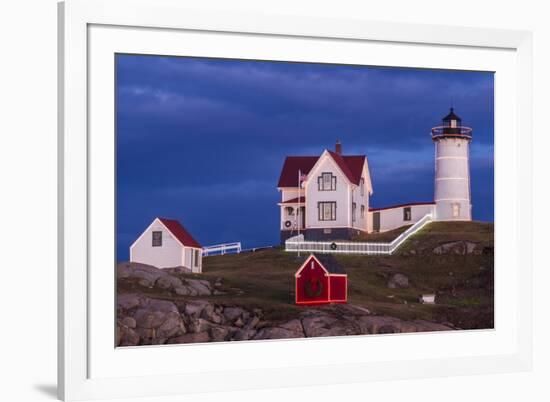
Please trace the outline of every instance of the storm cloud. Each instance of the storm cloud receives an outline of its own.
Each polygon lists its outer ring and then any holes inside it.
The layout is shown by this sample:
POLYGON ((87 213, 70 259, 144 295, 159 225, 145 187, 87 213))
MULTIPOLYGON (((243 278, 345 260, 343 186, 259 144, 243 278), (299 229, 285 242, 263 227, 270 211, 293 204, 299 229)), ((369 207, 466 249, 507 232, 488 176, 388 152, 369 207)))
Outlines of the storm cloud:
POLYGON ((116 66, 117 178, 117 259, 128 259, 128 247, 156 215, 179 219, 203 245, 240 240, 245 248, 278 243, 278 213, 276 184, 285 155, 318 155, 340 138, 345 154, 366 154, 369 160, 374 189, 371 205, 376 206, 433 199, 433 145, 429 134, 430 128, 439 124, 451 105, 463 119, 463 123, 474 128, 471 156, 473 213, 475 219, 493 221, 493 73, 261 61, 130 55, 117 55, 116 66))

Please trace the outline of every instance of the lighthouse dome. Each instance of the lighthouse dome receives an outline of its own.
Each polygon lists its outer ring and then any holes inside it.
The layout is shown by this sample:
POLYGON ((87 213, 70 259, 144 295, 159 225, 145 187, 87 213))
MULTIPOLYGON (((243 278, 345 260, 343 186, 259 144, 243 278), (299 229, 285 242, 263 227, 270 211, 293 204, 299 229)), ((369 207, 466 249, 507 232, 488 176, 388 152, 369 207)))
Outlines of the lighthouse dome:
POLYGON ((454 112, 454 108, 450 107, 450 111, 442 120, 442 125, 437 127, 432 128, 432 138, 437 141, 443 138, 454 137, 460 137, 470 139, 472 138, 472 129, 468 127, 462 126, 462 119, 454 112))
POLYGON ((444 125, 448 125, 447 124, 450 126, 452 121, 457 121, 455 122, 460 123, 462 119, 457 115, 454 112, 454 108, 451 107, 450 110, 449 114, 442 119, 444 123, 444 125))

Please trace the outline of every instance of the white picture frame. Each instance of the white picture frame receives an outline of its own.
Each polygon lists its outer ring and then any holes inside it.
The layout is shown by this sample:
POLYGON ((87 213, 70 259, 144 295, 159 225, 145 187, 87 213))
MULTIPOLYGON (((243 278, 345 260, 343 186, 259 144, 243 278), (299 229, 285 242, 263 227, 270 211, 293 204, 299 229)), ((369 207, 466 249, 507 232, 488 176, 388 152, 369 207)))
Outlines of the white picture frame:
POLYGON ((532 360, 531 307, 532 234, 531 105, 532 85, 531 81, 532 37, 530 32, 346 20, 328 20, 293 16, 242 14, 187 8, 178 0, 69 0, 59 5, 59 330, 58 393, 62 400, 105 398, 157 396, 184 393, 323 384, 480 373, 493 373, 530 370, 532 360), (495 96, 495 198, 499 200, 499 189, 515 195, 496 204, 496 264, 495 304, 496 328, 492 331, 459 331, 447 334, 424 334, 348 337, 295 341, 241 342, 235 344, 195 345, 115 349, 112 343, 114 327, 114 274, 109 268, 99 269, 97 261, 113 261, 108 252, 103 256, 101 248, 114 239, 105 235, 104 245, 97 233, 112 232, 112 194, 94 184, 98 177, 113 181, 112 163, 96 164, 98 160, 108 161, 113 130, 109 84, 113 78, 108 56, 120 51, 166 54, 175 53, 182 42, 193 55, 246 57, 252 48, 251 58, 318 60, 314 50, 329 46, 331 51, 326 61, 351 62, 436 68, 491 69, 497 73, 495 96), (329 350, 334 346, 365 351, 368 355, 335 353, 316 359, 310 357, 317 348, 329 350), (151 364, 175 355, 195 364, 191 367, 151 364), (369 50, 368 60, 356 59, 352 50, 357 45, 369 50), (225 354, 230 366, 217 361, 213 369, 209 356, 225 354), (222 48, 208 42, 207 36, 218 42, 228 39, 222 48), (499 216, 506 216, 509 227, 499 227, 499 216), (448 56, 435 64, 434 52, 448 56), (387 352, 389 344, 397 352, 393 355, 387 352), (287 360, 288 355, 298 356, 292 363, 287 360), (448 350, 450 342, 455 347, 451 354, 448 350), (97 291, 107 295, 99 300, 97 291))

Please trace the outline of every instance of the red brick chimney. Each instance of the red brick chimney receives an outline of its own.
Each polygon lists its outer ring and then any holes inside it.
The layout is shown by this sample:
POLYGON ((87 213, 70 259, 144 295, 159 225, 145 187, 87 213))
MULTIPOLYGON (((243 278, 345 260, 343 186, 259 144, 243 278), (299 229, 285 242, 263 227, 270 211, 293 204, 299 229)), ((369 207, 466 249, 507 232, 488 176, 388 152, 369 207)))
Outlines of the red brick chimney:
POLYGON ((340 155, 342 154, 342 145, 340 141, 341 140, 337 140, 335 146, 335 153, 336 153, 340 155))

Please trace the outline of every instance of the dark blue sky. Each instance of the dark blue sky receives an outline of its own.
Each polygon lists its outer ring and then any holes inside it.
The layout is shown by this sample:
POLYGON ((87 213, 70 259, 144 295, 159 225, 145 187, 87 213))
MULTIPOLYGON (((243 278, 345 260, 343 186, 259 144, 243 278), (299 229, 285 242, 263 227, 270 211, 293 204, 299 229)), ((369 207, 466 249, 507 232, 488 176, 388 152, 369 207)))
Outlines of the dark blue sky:
POLYGON ((472 199, 474 219, 493 221, 493 144, 494 140, 493 107, 493 74, 489 72, 473 72, 214 59, 131 55, 116 55, 117 181, 117 254, 120 261, 128 258, 128 247, 157 215, 177 219, 204 245, 241 240, 245 248, 279 243, 279 195, 276 185, 285 155, 319 155, 325 147, 332 149, 336 139, 342 140, 344 154, 367 154, 374 190, 370 205, 378 207, 398 203, 433 200, 434 148, 430 135, 430 128, 439 124, 452 103, 464 124, 474 128, 471 151, 472 199))

